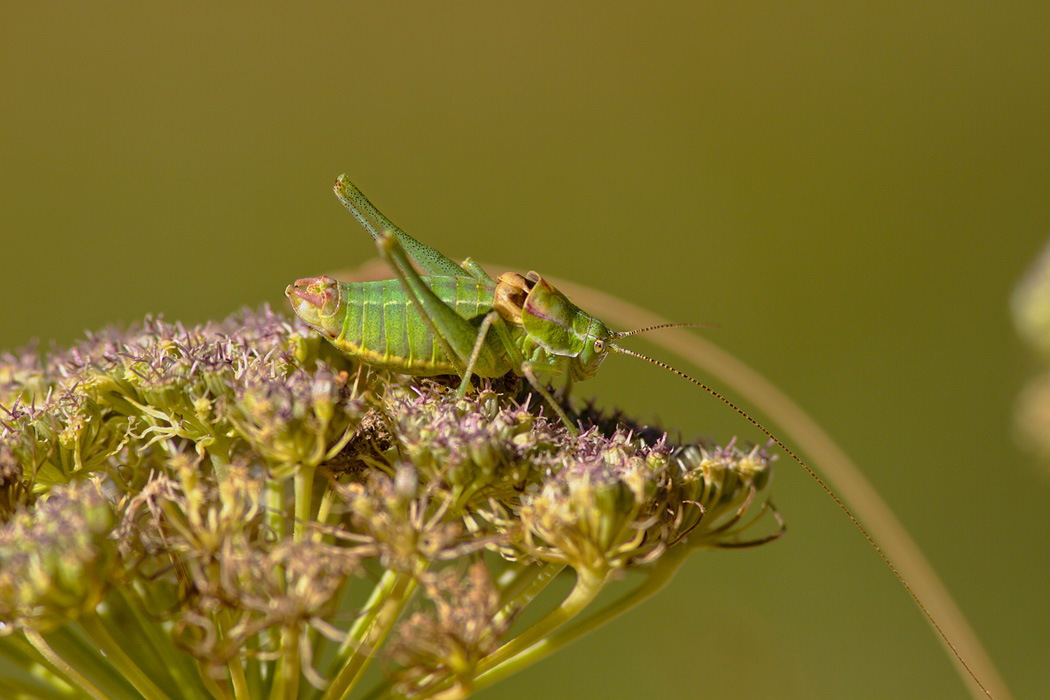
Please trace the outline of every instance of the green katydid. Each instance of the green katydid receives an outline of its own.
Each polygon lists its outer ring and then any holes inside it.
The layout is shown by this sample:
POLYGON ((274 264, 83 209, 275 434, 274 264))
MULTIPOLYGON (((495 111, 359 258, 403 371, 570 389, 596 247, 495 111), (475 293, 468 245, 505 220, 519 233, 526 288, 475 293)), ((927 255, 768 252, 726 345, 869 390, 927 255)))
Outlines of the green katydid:
POLYGON ((524 376, 573 433, 579 430, 539 379, 566 375, 566 392, 572 381, 591 378, 609 353, 631 355, 667 369, 707 391, 748 420, 806 470, 858 528, 916 602, 963 668, 987 697, 992 697, 912 588, 849 509, 808 465, 765 427, 717 391, 669 365, 618 345, 616 341, 628 336, 662 328, 709 325, 692 323, 661 324, 631 331, 613 331, 602 321, 582 310, 534 271, 524 276, 508 271, 495 280, 468 257, 461 265, 392 224, 343 174, 333 186, 337 198, 375 239, 381 257, 389 264, 396 278, 382 281, 347 283, 325 276, 300 279, 285 289, 295 313, 342 352, 359 358, 365 364, 418 376, 460 375, 459 396, 469 389, 471 376, 498 378, 510 372, 524 376), (425 273, 423 277, 415 270, 412 261, 425 273))
POLYGON ((591 378, 609 353, 630 354, 658 364, 663 364, 617 345, 614 341, 634 334, 665 327, 695 326, 704 324, 673 324, 623 332, 612 331, 599 319, 583 311, 534 271, 524 276, 509 271, 495 280, 470 258, 460 264, 407 234, 384 216, 344 175, 337 179, 334 190, 340 201, 376 240, 381 257, 390 264, 396 279, 355 283, 339 282, 327 276, 300 279, 285 289, 296 314, 344 353, 358 357, 366 364, 413 375, 426 376, 458 373, 462 378, 458 394, 466 393, 472 376, 495 378, 511 372, 525 376, 572 432, 578 430, 538 377, 568 376, 568 382, 591 378), (410 261, 414 261, 428 276, 421 278, 410 261))

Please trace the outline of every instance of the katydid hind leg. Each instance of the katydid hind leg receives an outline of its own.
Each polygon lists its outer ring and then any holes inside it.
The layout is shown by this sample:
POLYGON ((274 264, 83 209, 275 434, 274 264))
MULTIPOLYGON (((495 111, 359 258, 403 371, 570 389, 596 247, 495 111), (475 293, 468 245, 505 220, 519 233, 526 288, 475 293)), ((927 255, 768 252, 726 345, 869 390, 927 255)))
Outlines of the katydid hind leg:
POLYGON ((467 270, 476 279, 494 284, 496 281, 475 261, 469 257, 462 264, 463 268, 467 270))
POLYGON ((419 241, 405 232, 382 214, 344 174, 338 177, 333 190, 340 202, 378 242, 384 233, 388 232, 394 236, 411 259, 415 261, 425 273, 432 275, 463 277, 472 275, 456 262, 435 249, 419 241))
POLYGON ((476 337, 475 342, 465 368, 463 376, 463 380, 457 392, 457 396, 461 397, 464 396, 469 386, 469 379, 472 375, 493 323, 502 322, 497 311, 490 311, 483 319, 476 337))
POLYGON ((460 390, 461 395, 465 392, 478 357, 484 348, 486 336, 479 334, 477 329, 434 293, 409 263, 406 252, 393 235, 387 233, 376 240, 380 256, 389 263, 421 317, 427 324, 450 361, 461 374, 463 381, 460 390))

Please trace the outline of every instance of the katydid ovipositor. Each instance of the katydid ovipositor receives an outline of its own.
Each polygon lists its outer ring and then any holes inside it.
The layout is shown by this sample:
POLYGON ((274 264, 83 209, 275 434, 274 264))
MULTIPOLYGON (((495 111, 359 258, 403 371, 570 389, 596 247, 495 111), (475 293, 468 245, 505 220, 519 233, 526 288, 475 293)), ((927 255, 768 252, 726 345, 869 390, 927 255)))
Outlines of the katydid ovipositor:
POLYGON ((582 310, 534 271, 524 276, 510 271, 493 280, 477 263, 468 258, 461 265, 405 233, 381 214, 345 176, 338 177, 334 189, 339 200, 375 239, 380 254, 395 274, 395 279, 354 283, 339 282, 327 276, 299 279, 285 290, 296 314, 342 352, 359 358, 363 363, 412 375, 427 376, 455 373, 462 378, 458 393, 462 396, 469 388, 471 375, 496 378, 511 372, 525 376, 573 433, 579 430, 536 375, 551 377, 568 374, 567 382, 591 378, 609 352, 637 357, 667 369, 707 391, 755 425, 812 476, 856 526, 910 594, 954 656, 984 694, 990 695, 925 605, 861 523, 818 475, 777 437, 736 405, 703 383, 659 361, 616 345, 618 339, 655 329, 705 324, 666 324, 625 332, 612 331, 605 323, 582 310), (411 265, 413 260, 427 276, 421 277, 411 265))

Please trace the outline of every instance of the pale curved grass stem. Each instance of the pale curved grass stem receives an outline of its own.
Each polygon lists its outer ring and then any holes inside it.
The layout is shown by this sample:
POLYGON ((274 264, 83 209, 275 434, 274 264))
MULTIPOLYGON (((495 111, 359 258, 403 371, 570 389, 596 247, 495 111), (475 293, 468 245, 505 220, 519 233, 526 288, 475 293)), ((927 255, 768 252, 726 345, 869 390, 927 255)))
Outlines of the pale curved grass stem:
MULTIPOLYGON (((972 671, 984 684, 988 694, 1000 700, 1012 700, 1012 696, 998 670, 942 581, 905 528, 854 462, 802 408, 763 376, 727 352, 692 332, 681 329, 666 329, 648 336, 649 341, 669 351, 714 377, 767 416, 820 470, 829 484, 864 524, 922 603, 972 671)), ((635 305, 585 286, 561 279, 545 276, 548 281, 567 295, 579 306, 614 327, 623 330, 665 324, 669 321, 635 305)), ((377 259, 337 278, 360 281, 390 277, 390 266, 377 259)), ((942 638, 951 660, 975 699, 987 696, 971 677, 963 663, 942 638)), ((488 269, 513 269, 497 265, 484 265, 488 269)))

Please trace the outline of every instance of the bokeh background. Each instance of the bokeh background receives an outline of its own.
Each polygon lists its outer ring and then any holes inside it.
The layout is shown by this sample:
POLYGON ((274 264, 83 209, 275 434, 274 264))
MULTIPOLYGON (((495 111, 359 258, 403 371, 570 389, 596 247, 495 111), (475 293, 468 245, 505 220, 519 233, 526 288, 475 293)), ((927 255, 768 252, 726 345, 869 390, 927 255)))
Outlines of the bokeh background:
MULTIPOLYGON (((345 170, 388 217, 451 256, 491 260, 588 284, 674 319, 719 322, 704 333, 769 377, 806 408, 857 459, 940 571, 1019 698, 1050 698, 1050 481, 1043 466, 1015 446, 1010 417, 1016 394, 1038 365, 1014 334, 1008 314, 1008 294, 1050 235, 1050 9, 1046 2, 862 2, 350 3, 321 7, 5 3, 0 11, 0 280, 0 347, 70 342, 88 330, 161 312, 166 319, 196 323, 267 301, 284 309, 283 287, 294 279, 358 264, 375 254, 370 240, 330 194, 333 178, 345 170)), ((481 698, 903 698, 961 697, 965 691, 918 611, 863 539, 798 467, 782 459, 772 491, 790 526, 786 538, 760 549, 695 555, 663 595, 481 698)), ((631 358, 612 358, 580 392, 692 436, 759 438, 743 420, 685 382, 631 358)))

